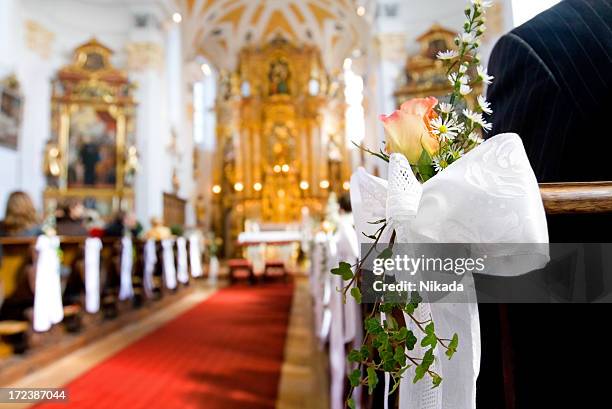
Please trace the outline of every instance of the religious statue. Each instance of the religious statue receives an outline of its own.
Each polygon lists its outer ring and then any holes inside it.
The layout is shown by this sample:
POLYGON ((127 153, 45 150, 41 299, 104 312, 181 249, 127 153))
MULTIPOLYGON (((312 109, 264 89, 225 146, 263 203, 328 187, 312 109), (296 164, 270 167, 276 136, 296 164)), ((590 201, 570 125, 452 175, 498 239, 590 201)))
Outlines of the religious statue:
POLYGON ((289 68, 287 62, 282 59, 278 59, 271 63, 269 72, 268 76, 269 80, 269 95, 285 94, 289 94, 289 88, 288 83, 290 75, 289 68))

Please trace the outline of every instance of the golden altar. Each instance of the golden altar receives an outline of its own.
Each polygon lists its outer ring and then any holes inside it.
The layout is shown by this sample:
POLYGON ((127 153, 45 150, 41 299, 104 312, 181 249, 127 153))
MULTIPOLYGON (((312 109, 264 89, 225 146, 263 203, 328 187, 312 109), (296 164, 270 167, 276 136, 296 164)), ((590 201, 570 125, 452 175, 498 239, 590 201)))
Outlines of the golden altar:
POLYGON ((237 69, 232 72, 221 72, 216 109, 217 119, 217 147, 213 178, 213 226, 218 236, 224 237, 228 252, 244 227, 244 221, 249 219, 265 222, 285 223, 299 221, 303 206, 307 207, 312 215, 321 214, 329 192, 342 193, 350 176, 350 167, 344 131, 345 104, 342 86, 324 69, 318 49, 310 46, 297 46, 280 38, 260 47, 255 46, 244 48, 240 54, 237 69))

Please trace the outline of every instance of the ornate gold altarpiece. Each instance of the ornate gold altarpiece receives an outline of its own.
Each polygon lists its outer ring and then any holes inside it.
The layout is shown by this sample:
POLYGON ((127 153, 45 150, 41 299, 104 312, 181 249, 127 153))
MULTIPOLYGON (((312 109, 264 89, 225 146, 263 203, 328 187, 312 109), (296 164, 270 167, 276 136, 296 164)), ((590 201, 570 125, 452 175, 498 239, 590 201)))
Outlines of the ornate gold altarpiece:
POLYGON ((298 47, 279 38, 261 47, 251 47, 241 50, 238 68, 235 72, 221 72, 217 105, 217 155, 215 161, 213 196, 213 223, 215 230, 229 246, 243 229, 245 220, 250 219, 262 222, 283 223, 299 221, 302 207, 308 207, 311 215, 321 214, 330 191, 340 192, 351 174, 344 132, 344 106, 342 89, 327 73, 322 64, 319 50, 309 46, 298 47))
MULTIPOLYGON (((405 67, 405 84, 398 88, 394 94, 397 106, 410 99, 430 96, 434 96, 442 101, 446 101, 448 94, 453 91, 448 79, 447 68, 444 63, 436 58, 437 52, 449 50, 455 47, 454 40, 458 33, 444 28, 436 23, 431 28, 417 38, 420 48, 419 53, 408 58, 405 67)), ((481 93, 480 84, 466 99, 470 105, 475 102, 475 96, 481 93)), ((474 75, 473 71, 470 75, 474 75)))
POLYGON ((98 209, 103 216, 115 211, 132 209, 134 197, 132 188, 138 161, 134 130, 135 102, 132 95, 133 87, 124 72, 114 67, 110 60, 113 51, 93 39, 75 49, 72 63, 60 69, 53 83, 52 104, 52 136, 46 147, 44 171, 47 181, 47 188, 44 193, 45 205, 47 209, 68 198, 77 198, 98 209))

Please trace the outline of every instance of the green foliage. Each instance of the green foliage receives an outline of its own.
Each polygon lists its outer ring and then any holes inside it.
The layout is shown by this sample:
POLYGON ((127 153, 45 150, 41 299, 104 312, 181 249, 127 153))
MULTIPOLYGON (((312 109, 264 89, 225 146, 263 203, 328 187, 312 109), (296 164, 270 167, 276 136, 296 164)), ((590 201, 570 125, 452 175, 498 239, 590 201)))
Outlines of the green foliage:
POLYGON ((456 353, 459 339, 458 338, 458 334, 455 333, 452 338, 445 353, 448 357, 450 360, 455 353, 456 353))
POLYGON ((339 267, 332 269, 331 272, 332 274, 341 276, 343 280, 347 281, 352 279, 354 275, 351 269, 351 265, 348 263, 343 261, 339 263, 339 267))
POLYGON ((432 164, 432 158, 427 151, 423 149, 420 157, 416 167, 418 172, 421 177, 422 182, 426 181, 435 175, 435 170, 432 164))
POLYGON ((358 304, 361 304, 362 300, 362 295, 360 290, 359 287, 352 287, 350 291, 351 296, 353 297, 358 304))
POLYGON ((376 372, 374 368, 370 366, 367 369, 368 394, 372 394, 375 388, 378 383, 378 378, 376 372))

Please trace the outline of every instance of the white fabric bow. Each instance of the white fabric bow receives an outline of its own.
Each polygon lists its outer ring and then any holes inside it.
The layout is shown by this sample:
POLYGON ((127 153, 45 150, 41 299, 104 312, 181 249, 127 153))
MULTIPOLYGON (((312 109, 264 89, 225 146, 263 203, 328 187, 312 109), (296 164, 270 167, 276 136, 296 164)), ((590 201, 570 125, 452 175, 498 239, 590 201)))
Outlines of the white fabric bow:
POLYGON ((167 288, 171 290, 175 289, 177 286, 177 282, 176 269, 173 250, 174 240, 172 239, 166 239, 162 241, 162 246, 163 254, 162 252, 163 262, 163 270, 164 280, 167 288))
POLYGON ((85 308, 88 313, 93 314, 98 312, 100 307, 100 252, 102 248, 102 241, 98 238, 87 238, 85 242, 85 287, 86 291, 85 302, 85 308))
POLYGON ((177 240, 177 278, 179 282, 183 284, 187 284, 189 280, 188 265, 187 249, 186 240, 184 237, 178 237, 177 240))
MULTIPOLYGON (((396 243, 548 243, 547 224, 537 182, 530 165, 521 140, 517 134, 500 134, 487 140, 443 171, 421 185, 416 179, 406 158, 400 154, 391 154, 388 181, 370 175, 361 167, 351 177, 351 199, 357 232, 362 243, 372 242, 360 232, 372 235, 381 225, 368 223, 386 218, 389 227, 379 242, 388 242, 392 230, 396 231, 396 243)), ((476 380, 480 363, 480 338, 478 310, 473 297, 469 303, 424 303, 419 309, 425 320, 430 313, 436 324, 436 330, 442 334, 458 333, 459 337, 459 349, 451 361, 444 356, 437 356, 433 368, 444 379, 440 387, 433 389, 426 379, 413 385, 411 376, 405 375, 400 386, 400 408, 421 409, 475 409, 476 380)), ((522 270, 511 272, 517 275, 542 267, 549 261, 547 246, 532 246, 530 254, 523 254, 526 246, 520 246, 510 254, 489 255, 501 262, 508 262, 508 258, 520 254, 522 270)), ((436 355, 442 352, 438 346, 436 355)))
POLYGON ((61 322, 63 318, 63 313, 62 294, 60 276, 60 262, 58 254, 59 244, 59 238, 42 235, 38 237, 36 244, 37 256, 35 286, 33 313, 33 329, 39 332, 48 331, 52 325, 61 322))
POLYGON ((200 239, 197 234, 192 234, 189 238, 189 250, 191 273, 192 277, 197 278, 203 275, 201 259, 201 250, 200 239))
POLYGON ((132 280, 133 260, 133 244, 131 238, 126 236, 122 238, 121 242, 122 248, 120 266, 121 264, 120 279, 120 286, 119 299, 122 300, 131 299, 133 296, 133 284, 132 280))
POLYGON ((145 244, 144 251, 145 264, 144 268, 143 281, 143 286, 145 294, 150 299, 153 295, 153 289, 154 285, 153 281, 153 277, 155 265, 157 263, 156 244, 153 239, 149 239, 145 244))

